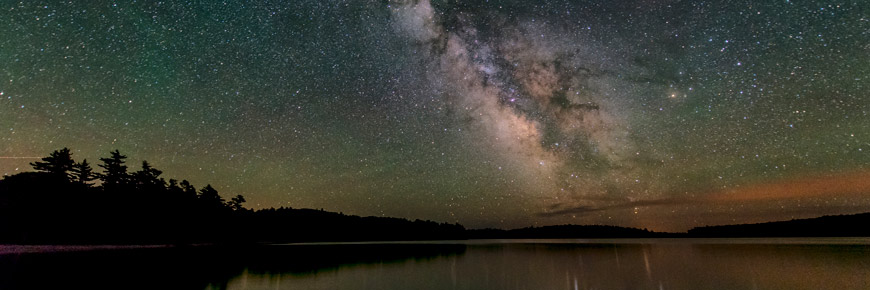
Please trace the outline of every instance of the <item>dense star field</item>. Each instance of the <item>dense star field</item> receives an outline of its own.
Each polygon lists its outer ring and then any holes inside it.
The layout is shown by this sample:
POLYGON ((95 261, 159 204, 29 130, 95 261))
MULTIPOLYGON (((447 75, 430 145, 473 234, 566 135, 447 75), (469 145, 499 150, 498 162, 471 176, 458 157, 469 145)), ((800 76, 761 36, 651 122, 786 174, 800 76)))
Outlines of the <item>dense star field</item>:
POLYGON ((361 215, 379 215, 462 223, 470 228, 565 224, 603 224, 675 231, 708 224, 744 223, 870 211, 870 4, 862 1, 458 1, 225 1, 4 1, 0 11, 0 175, 32 170, 28 163, 64 146, 73 149, 73 158, 94 163, 116 148, 130 157, 131 171, 143 160, 164 171, 164 178, 188 179, 198 187, 210 183, 225 197, 244 194, 250 208, 308 207, 361 215))

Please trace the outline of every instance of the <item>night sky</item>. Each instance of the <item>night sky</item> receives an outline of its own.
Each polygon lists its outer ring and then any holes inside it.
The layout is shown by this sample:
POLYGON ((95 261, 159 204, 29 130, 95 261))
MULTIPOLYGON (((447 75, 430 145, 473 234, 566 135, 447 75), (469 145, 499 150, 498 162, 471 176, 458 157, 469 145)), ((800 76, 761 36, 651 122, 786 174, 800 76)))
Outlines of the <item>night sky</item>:
POLYGON ((685 230, 693 226, 766 221, 870 211, 870 3, 863 1, 546 1, 292 1, 2 1, 0 13, 0 175, 32 170, 28 163, 65 146, 94 166, 114 148, 129 156, 132 171, 143 159, 164 172, 163 178, 189 179, 198 188, 210 183, 225 197, 243 194, 251 208, 281 207, 317 208, 349 214, 387 216, 461 223, 470 228, 493 227, 507 228, 570 223, 630 226, 660 230, 685 230))

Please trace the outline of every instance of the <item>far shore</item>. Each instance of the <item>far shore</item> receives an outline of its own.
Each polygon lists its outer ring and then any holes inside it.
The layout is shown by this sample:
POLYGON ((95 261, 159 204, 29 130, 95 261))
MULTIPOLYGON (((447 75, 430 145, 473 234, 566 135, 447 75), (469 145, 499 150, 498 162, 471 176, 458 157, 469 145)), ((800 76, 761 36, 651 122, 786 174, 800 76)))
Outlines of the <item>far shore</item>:
POLYGON ((0 255, 17 254, 40 253, 73 252, 103 250, 134 249, 161 248, 167 248, 176 247, 176 245, 169 245, 165 244, 163 245, 0 245, 0 255))
MULTIPOLYGON (((870 237, 712 237, 671 237, 669 238, 586 238, 574 239, 570 238, 542 239, 484 239, 450 240, 391 241, 322 242, 278 243, 257 243, 248 245, 285 246, 329 246, 352 245, 381 245, 426 244, 441 245, 454 244, 479 245, 513 243, 578 244, 718 244, 729 245, 752 244, 787 245, 870 245, 870 237)), ((205 244, 153 244, 131 245, 18 245, 0 244, 0 255, 9 255, 39 253, 85 252, 88 251, 175 248, 219 246, 222 244, 205 244)))

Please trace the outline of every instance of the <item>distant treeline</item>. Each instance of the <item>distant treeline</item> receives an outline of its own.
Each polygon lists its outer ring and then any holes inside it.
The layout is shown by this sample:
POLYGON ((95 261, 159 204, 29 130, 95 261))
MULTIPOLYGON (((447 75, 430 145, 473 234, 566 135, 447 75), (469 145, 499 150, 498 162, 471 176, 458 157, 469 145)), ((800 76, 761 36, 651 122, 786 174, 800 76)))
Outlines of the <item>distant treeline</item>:
POLYGON ((688 236, 695 237, 863 237, 870 236, 870 212, 861 214, 829 216, 807 219, 750 224, 711 226, 693 228, 688 231, 688 236))
POLYGON ((697 227, 690 230, 686 233, 672 233, 656 232, 640 229, 613 226, 591 225, 565 225, 523 228, 510 230, 490 229, 468 230, 467 237, 471 239, 577 239, 600 238, 728 238, 751 237, 870 237, 870 212, 861 214, 829 216, 824 216, 816 218, 762 223, 697 227))
POLYGON ((595 225, 558 225, 556 226, 532 227, 511 230, 493 229, 468 230, 468 237, 472 239, 561 239, 572 238, 576 239, 593 238, 654 238, 671 237, 675 234, 653 232, 645 229, 638 229, 613 226, 595 225))
POLYGON ((455 239, 465 238, 465 230, 461 225, 378 217, 360 217, 316 210, 287 208, 252 210, 244 208, 245 198, 239 194, 226 201, 210 184, 198 189, 185 180, 165 179, 161 177, 162 172, 143 160, 140 170, 129 172, 125 156, 115 149, 108 157, 99 159, 102 172, 95 172, 87 160, 76 162, 68 148, 52 152, 49 156, 31 164, 36 171, 7 176, 0 181, 0 244, 97 244, 228 243, 328 241, 455 239))

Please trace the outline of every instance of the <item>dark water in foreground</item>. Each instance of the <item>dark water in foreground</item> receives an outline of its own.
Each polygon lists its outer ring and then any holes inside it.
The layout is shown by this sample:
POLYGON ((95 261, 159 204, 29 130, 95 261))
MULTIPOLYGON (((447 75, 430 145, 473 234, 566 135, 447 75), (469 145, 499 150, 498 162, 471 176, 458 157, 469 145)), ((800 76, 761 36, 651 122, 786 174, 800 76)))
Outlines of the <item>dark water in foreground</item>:
POLYGON ((281 245, 252 248, 217 248, 211 247, 132 249, 106 249, 52 253, 24 253, 0 249, 0 289, 94 288, 223 289, 839 289, 870 289, 870 238, 851 239, 727 239, 705 240, 542 240, 437 242, 429 243, 281 245))

